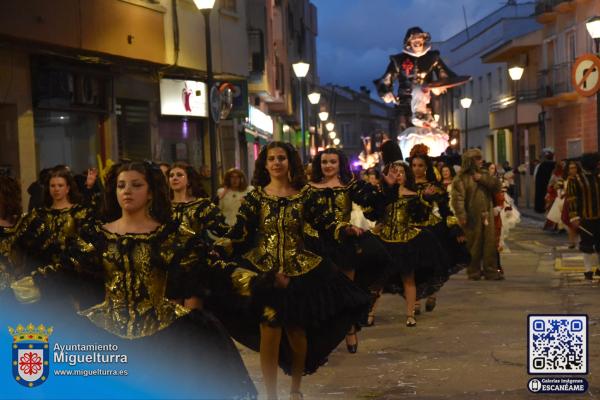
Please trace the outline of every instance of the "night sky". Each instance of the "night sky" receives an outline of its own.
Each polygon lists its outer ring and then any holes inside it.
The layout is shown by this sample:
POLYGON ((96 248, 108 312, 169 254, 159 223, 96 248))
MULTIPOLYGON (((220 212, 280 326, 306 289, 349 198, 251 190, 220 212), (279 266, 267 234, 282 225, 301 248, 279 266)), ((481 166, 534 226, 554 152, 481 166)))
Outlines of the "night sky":
POLYGON ((416 25, 431 34, 433 41, 445 40, 465 28, 462 6, 465 6, 468 24, 472 24, 507 3, 501 0, 312 0, 318 10, 318 67, 321 84, 333 83, 358 89, 363 84, 373 91, 372 80, 382 75, 389 61, 389 55, 400 52, 403 38, 407 29, 416 25))

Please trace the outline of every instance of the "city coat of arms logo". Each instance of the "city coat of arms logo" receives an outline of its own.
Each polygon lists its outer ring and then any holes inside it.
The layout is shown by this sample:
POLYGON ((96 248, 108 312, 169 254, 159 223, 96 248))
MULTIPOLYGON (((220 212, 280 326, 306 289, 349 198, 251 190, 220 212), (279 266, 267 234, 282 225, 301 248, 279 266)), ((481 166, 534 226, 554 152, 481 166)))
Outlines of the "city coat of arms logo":
POLYGON ((14 379, 20 384, 27 387, 35 387, 40 385, 46 381, 49 375, 49 363, 50 363, 48 338, 54 332, 52 327, 47 328, 43 325, 35 326, 31 323, 25 327, 19 324, 14 330, 12 327, 7 328, 13 337, 12 350, 12 371, 14 379))

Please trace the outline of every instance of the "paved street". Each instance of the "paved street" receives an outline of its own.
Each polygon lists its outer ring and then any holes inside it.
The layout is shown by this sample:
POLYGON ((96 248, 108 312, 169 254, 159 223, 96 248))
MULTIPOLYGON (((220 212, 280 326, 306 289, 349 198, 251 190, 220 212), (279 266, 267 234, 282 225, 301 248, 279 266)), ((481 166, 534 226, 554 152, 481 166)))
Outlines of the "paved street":
MULTIPOLYGON (((375 327, 362 329, 358 354, 348 354, 343 343, 330 357, 329 363, 312 376, 306 377, 302 386, 306 399, 396 399, 407 398, 430 399, 541 399, 549 396, 529 394, 526 351, 527 315, 533 313, 585 313, 589 315, 589 373, 587 377, 591 388, 583 398, 600 398, 600 384, 595 376, 600 370, 600 340, 598 302, 600 295, 599 281, 583 281, 581 272, 554 269, 577 268, 578 253, 566 250, 566 235, 557 235, 541 231, 539 222, 525 218, 519 227, 511 233, 510 250, 503 254, 503 263, 507 277, 506 281, 468 281, 464 272, 454 277, 444 287, 438 297, 438 306, 433 312, 420 315, 416 328, 406 328, 403 299, 385 294, 379 308, 375 327)), ((243 349, 243 357, 258 387, 262 391, 258 354, 243 349)), ((287 399, 290 379, 280 374, 280 399, 287 399)), ((577 398, 552 394, 552 399, 577 398)))

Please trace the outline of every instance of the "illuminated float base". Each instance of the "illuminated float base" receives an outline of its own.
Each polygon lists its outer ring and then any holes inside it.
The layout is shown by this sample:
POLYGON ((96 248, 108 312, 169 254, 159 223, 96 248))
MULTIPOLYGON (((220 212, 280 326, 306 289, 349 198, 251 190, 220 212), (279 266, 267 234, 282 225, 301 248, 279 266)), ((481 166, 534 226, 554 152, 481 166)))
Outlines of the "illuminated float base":
POLYGON ((413 146, 417 144, 426 144, 429 148, 429 157, 438 157, 446 150, 449 145, 449 137, 447 133, 437 128, 411 127, 404 130, 398 137, 399 145, 403 155, 408 156, 413 146))

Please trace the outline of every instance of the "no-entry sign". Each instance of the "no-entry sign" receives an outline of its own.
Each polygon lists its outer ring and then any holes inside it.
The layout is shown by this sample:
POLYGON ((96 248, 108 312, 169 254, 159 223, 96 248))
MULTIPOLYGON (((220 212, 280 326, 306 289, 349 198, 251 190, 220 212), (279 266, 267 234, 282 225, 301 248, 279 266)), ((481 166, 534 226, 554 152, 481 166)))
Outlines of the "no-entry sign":
POLYGON ((600 58, 592 54, 585 54, 576 60, 572 70, 572 82, 575 89, 579 94, 586 97, 593 96, 600 88, 600 58))

